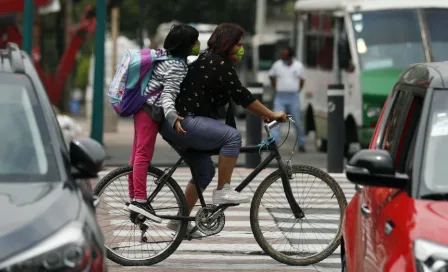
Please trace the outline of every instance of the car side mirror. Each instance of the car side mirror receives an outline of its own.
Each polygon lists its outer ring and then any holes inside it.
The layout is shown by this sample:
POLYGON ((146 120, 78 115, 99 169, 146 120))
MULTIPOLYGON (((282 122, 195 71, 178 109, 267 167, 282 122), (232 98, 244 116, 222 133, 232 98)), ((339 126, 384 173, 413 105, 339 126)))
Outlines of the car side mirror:
POLYGON ((402 174, 397 174, 394 166, 394 162, 388 151, 384 150, 361 150, 354 155, 347 164, 346 169, 346 177, 352 182, 356 184, 365 186, 384 187, 401 189, 404 188, 409 180, 409 176, 402 174))
POLYGON ((73 167, 75 171, 71 171, 74 178, 81 179, 93 178, 97 177, 99 171, 102 171, 103 165, 106 155, 104 148, 96 141, 90 138, 78 138, 71 141, 70 146, 70 159, 73 167))

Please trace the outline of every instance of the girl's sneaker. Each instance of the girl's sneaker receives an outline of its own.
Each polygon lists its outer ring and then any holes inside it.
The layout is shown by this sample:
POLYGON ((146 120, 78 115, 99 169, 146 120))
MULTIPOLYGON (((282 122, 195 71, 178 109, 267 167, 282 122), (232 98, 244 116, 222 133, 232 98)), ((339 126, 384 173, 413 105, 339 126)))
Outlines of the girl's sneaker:
POLYGON ((162 223, 162 219, 161 218, 154 215, 154 212, 152 208, 146 202, 142 203, 136 201, 132 201, 128 206, 128 208, 131 212, 135 212, 141 214, 150 220, 155 222, 158 223, 162 223))

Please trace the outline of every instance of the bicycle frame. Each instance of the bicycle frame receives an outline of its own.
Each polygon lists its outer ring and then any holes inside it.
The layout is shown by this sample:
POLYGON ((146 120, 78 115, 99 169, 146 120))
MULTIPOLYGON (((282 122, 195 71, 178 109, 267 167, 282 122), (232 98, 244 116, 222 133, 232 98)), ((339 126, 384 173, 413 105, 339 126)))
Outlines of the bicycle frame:
MULTIPOLYGON (((269 151, 270 154, 235 188, 235 191, 240 192, 264 169, 276 158, 281 174, 281 178, 286 198, 295 217, 298 219, 305 217, 303 211, 294 198, 289 181, 289 176, 287 167, 283 161, 276 143, 272 142, 262 149, 263 152, 269 151)), ((184 162, 184 158, 180 158, 173 167, 172 167, 157 181, 158 185, 148 198, 149 204, 159 192, 178 167, 184 162)), ((253 146, 249 146, 241 147, 240 153, 255 153, 260 151, 260 145, 255 145, 253 146)), ((163 219, 185 220, 194 221, 196 217, 188 216, 164 216, 160 215, 159 217, 163 219)), ((198 184, 197 179, 193 177, 196 187, 200 202, 202 207, 206 206, 205 200, 198 184)), ((229 204, 220 204, 212 216, 213 219, 230 206, 236 206, 229 204)), ((278 124, 275 121, 264 126, 269 136, 270 136, 270 130, 278 124)), ((208 152, 212 155, 218 155, 218 152, 208 152)), ((198 152, 205 153, 202 151, 196 151, 198 152)))

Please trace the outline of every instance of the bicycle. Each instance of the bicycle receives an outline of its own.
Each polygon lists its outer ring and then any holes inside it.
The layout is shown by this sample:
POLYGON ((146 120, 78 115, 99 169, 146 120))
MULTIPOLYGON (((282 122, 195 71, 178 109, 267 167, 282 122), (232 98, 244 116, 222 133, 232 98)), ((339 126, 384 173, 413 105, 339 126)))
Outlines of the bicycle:
MULTIPOLYGON (((309 265, 317 263, 331 255, 340 244, 342 219, 347 203, 344 193, 336 181, 327 173, 315 167, 304 165, 292 165, 291 160, 295 147, 291 153, 291 158, 285 163, 280 155, 279 148, 286 140, 278 147, 270 134, 271 130, 281 124, 275 120, 264 125, 268 138, 260 145, 241 147, 241 153, 258 152, 262 151, 270 153, 234 190, 240 192, 253 181, 260 172, 268 166, 271 161, 276 160, 279 168, 270 174, 258 185, 250 206, 250 223, 252 232, 257 242, 264 252, 279 262, 290 265, 309 265), (333 211, 330 206, 323 204, 314 208, 307 207, 313 200, 299 204, 301 197, 295 197, 290 182, 295 174, 308 174, 320 179, 330 190, 330 200, 335 196, 339 210, 339 219, 334 218, 330 215, 323 215, 327 220, 338 224, 336 234, 330 239, 314 236, 304 233, 307 240, 328 241, 329 245, 324 250, 313 252, 304 252, 305 257, 293 258, 294 254, 291 249, 297 244, 297 239, 284 234, 286 227, 300 235, 305 231, 309 231, 313 218, 313 212, 326 212, 333 211), (279 178, 281 182, 278 187, 286 198, 287 207, 283 209, 275 208, 268 208, 266 204, 261 204, 262 198, 268 191, 279 178), (260 228, 267 225, 261 222, 265 217, 273 218, 275 227, 281 233, 273 237, 275 243, 269 244, 266 234, 260 228), (289 244, 284 250, 275 249, 276 241, 281 238, 285 238, 289 244), (308 227, 299 232, 294 227, 299 223, 308 227), (292 217, 296 223, 284 225, 292 217), (292 212, 292 216, 284 216, 284 211, 292 212)), ((155 177, 155 182, 148 182, 148 201, 159 220, 150 220, 141 215, 133 219, 117 220, 113 221, 105 217, 98 220, 110 220, 113 226, 119 226, 120 230, 114 232, 114 238, 104 235, 108 258, 113 261, 124 266, 142 266, 153 265, 166 259, 177 249, 184 239, 193 239, 192 234, 198 230, 205 235, 202 238, 219 234, 223 230, 225 223, 225 210, 234 205, 225 204, 215 205, 207 204, 200 189, 196 186, 201 207, 195 216, 187 216, 187 204, 183 193, 179 185, 172 177, 178 167, 183 163, 184 159, 180 158, 173 167, 162 170, 149 166, 148 175, 155 177), (179 220, 177 232, 170 243, 165 241, 167 233, 172 230, 162 231, 162 236, 156 237, 155 229, 162 228, 162 220, 179 220), (124 231, 130 226, 134 231, 138 229, 140 233, 134 236, 134 243, 126 243, 120 240, 115 247, 106 244, 112 239, 112 244, 116 237, 133 237, 124 231), (150 252, 149 245, 152 239, 157 246, 166 245, 165 249, 151 257, 138 257, 137 250, 150 252), (159 198, 164 204, 172 200, 166 198, 163 192, 166 188, 173 193, 178 207, 171 207, 155 206, 159 198), (195 221, 196 226, 187 233, 187 227, 188 221, 195 221), (126 252, 118 255, 119 249, 126 252), (131 255, 131 247, 136 247, 131 255), (135 236, 140 236, 138 242, 135 236), (142 249, 147 244, 147 250, 142 249), (169 213, 168 209, 175 209, 169 213), (155 189, 151 190, 153 184, 155 189)), ((115 180, 132 173, 132 166, 124 166, 109 173, 96 186, 94 192, 100 199, 99 210, 103 201, 114 209, 107 214, 129 217, 129 213, 119 208, 124 205, 123 200, 116 202, 114 197, 103 194, 115 180)), ((127 191, 123 185, 127 186, 127 181, 119 183, 122 189, 111 189, 112 193, 122 192, 126 195, 127 191)), ((217 156, 217 151, 194 151, 190 152, 206 152, 217 156)), ((319 194, 315 197, 322 200, 325 195, 319 194)), ((282 203, 276 198, 271 198, 267 199, 282 203)), ((288 116, 290 130, 292 118, 288 116)), ((101 212, 97 211, 98 217, 102 217, 101 212)), ((306 193, 306 198, 310 193, 310 188, 306 193)))

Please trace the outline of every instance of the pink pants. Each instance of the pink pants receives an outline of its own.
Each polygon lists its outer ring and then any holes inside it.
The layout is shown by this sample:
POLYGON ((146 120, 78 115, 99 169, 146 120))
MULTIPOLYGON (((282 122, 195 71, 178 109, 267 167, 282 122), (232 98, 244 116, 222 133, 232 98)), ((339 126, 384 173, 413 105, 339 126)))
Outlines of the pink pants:
POLYGON ((155 122, 142 108, 134 116, 134 139, 131 157, 130 160, 130 165, 133 165, 133 172, 128 177, 128 186, 130 199, 147 200, 147 191, 146 193, 147 185, 146 183, 148 166, 152 159, 159 126, 159 123, 155 122))

